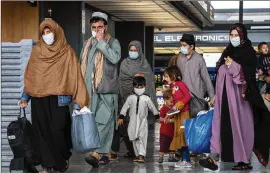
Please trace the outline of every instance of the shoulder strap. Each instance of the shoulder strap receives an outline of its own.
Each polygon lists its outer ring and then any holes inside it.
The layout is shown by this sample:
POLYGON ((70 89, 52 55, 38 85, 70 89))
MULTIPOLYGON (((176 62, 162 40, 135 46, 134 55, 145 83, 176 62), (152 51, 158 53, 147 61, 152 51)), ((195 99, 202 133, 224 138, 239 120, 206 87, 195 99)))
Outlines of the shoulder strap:
POLYGON ((112 37, 111 37, 108 43, 111 47, 113 43, 116 39, 112 37))

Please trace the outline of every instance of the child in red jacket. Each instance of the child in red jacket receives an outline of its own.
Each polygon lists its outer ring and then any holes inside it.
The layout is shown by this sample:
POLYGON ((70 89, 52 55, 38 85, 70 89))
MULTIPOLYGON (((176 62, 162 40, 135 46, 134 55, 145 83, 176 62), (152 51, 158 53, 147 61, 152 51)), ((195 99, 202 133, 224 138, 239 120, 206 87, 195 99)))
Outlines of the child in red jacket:
POLYGON ((164 71, 164 79, 170 86, 172 91, 173 105, 172 109, 167 113, 167 117, 165 119, 169 117, 174 116, 174 137, 170 147, 170 150, 178 150, 180 149, 182 151, 183 161, 181 159, 180 162, 175 164, 175 167, 192 167, 192 165, 190 159, 189 151, 187 146, 184 134, 184 120, 188 119, 190 118, 189 113, 189 102, 191 98, 188 87, 185 83, 181 81, 182 76, 180 71, 177 66, 173 66, 168 68, 164 71))
MULTIPOLYGON (((165 90, 163 94, 163 98, 165 102, 165 104, 160 110, 160 116, 159 120, 161 124, 160 129, 160 144, 159 163, 163 163, 163 158, 165 154, 169 152, 170 145, 172 141, 174 134, 174 119, 172 118, 167 118, 169 119, 165 120, 166 115, 173 105, 172 92, 171 90, 165 90)), ((168 161, 171 162, 172 162, 177 159, 174 158, 174 153, 170 153, 168 161)))

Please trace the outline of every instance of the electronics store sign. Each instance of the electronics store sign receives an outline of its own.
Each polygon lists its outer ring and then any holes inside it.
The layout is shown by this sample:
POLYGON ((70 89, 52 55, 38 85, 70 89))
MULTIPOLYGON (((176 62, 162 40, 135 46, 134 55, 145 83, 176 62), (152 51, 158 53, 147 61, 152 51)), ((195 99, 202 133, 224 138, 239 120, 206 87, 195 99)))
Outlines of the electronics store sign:
MULTIPOLYGON (((227 33, 205 33, 203 34, 194 34, 195 40, 196 42, 221 43, 228 43, 229 39, 229 34, 227 33)), ((170 43, 179 42, 182 37, 182 34, 155 34, 154 38, 154 42, 157 43, 170 43)))

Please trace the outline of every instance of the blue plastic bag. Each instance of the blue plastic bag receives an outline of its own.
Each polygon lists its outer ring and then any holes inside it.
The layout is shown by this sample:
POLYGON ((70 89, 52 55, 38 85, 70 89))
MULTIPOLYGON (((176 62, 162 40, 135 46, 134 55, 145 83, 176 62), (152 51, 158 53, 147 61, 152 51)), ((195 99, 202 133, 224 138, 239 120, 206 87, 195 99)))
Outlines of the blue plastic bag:
POLYGON ((184 121, 185 131, 185 137, 189 150, 196 153, 210 153, 210 141, 212 133, 212 125, 213 113, 214 109, 207 111, 202 112, 204 113, 199 113, 197 117, 192 119, 186 120, 184 121))
POLYGON ((100 147, 100 140, 97 127, 96 125, 95 118, 92 114, 89 109, 85 109, 80 111, 74 110, 72 116, 72 140, 73 148, 76 152, 81 153, 91 152, 100 147))

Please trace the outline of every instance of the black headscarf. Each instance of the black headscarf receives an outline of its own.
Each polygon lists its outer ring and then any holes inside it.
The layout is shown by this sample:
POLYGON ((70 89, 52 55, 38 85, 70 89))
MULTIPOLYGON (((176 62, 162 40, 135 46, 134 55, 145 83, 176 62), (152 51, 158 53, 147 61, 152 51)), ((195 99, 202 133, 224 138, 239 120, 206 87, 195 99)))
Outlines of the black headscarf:
POLYGON ((246 81, 246 93, 245 91, 246 98, 253 110, 254 120, 254 129, 255 135, 254 146, 253 150, 258 158, 262 165, 266 166, 268 164, 270 143, 270 113, 265 105, 258 88, 256 82, 256 72, 257 60, 256 53, 252 46, 251 42, 248 38, 247 31, 244 25, 237 23, 236 25, 235 23, 230 31, 230 34, 232 30, 237 30, 241 41, 239 46, 235 47, 230 43, 224 51, 220 59, 217 64, 216 70, 218 71, 219 69, 225 62, 224 58, 230 57, 237 63, 241 65, 243 79, 246 81))

